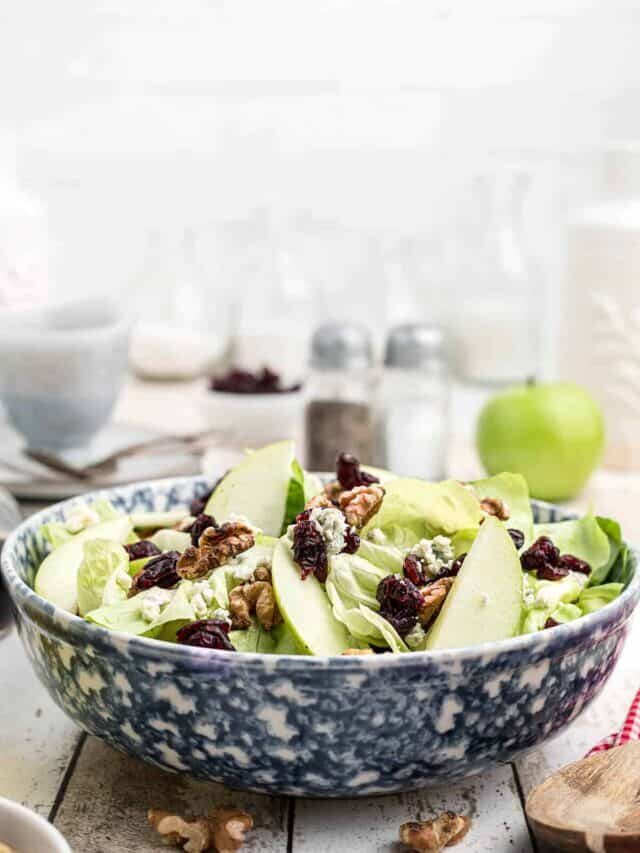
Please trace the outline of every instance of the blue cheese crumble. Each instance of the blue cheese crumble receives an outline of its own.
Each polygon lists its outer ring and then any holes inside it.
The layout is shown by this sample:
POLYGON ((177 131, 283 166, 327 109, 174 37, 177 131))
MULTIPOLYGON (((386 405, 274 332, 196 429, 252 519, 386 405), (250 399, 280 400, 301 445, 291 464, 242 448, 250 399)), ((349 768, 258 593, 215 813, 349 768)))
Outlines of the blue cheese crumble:
POLYGON ((442 535, 438 535, 431 539, 423 539, 407 551, 407 553, 417 556, 423 566, 426 575, 430 577, 436 577, 444 570, 451 568, 455 555, 450 538, 442 535))

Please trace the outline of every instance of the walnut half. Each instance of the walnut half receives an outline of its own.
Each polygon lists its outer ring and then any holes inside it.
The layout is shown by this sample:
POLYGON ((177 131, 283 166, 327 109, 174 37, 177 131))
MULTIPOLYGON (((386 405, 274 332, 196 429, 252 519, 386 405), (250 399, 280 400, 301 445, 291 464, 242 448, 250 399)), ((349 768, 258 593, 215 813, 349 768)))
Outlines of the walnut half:
POLYGON ((347 523, 357 529, 363 528, 367 523, 379 510, 383 500, 385 492, 384 488, 377 483, 364 486, 358 486, 341 494, 339 498, 339 505, 345 516, 347 523))
POLYGON ((204 851, 217 851, 217 853, 235 853, 244 843, 246 832, 253 827, 253 820, 248 813, 234 809, 217 809, 212 811, 209 817, 197 817, 190 821, 169 812, 151 809, 148 813, 148 822, 162 837, 167 844, 180 847, 188 853, 204 853, 204 851))
POLYGON ((428 625, 438 613, 443 605, 447 595, 453 584, 455 578, 447 577, 438 579, 420 590, 424 599, 424 603, 419 614, 420 623, 424 626, 428 625))
POLYGON ((192 546, 187 547, 178 561, 177 568, 178 575, 183 578, 194 579, 201 577, 247 550, 255 545, 255 540, 252 529, 242 522, 227 522, 216 528, 212 527, 206 528, 200 537, 198 549, 192 546))
POLYGON ((400 830, 400 840, 410 848, 421 853, 439 853, 443 848, 457 844, 467 833, 471 825, 471 821, 468 817, 451 812, 444 812, 433 820, 420 822, 408 822, 401 825, 400 830))
POLYGON ((267 632, 282 621, 275 599, 272 584, 268 581, 255 580, 256 581, 235 587, 229 594, 229 608, 232 618, 232 625, 234 629, 241 629, 248 628, 251 623, 250 614, 255 612, 258 622, 267 632))
POLYGON ((497 517, 500 521, 507 521, 510 517, 510 511, 506 502, 499 498, 485 497, 480 502, 480 507, 484 514, 497 517))

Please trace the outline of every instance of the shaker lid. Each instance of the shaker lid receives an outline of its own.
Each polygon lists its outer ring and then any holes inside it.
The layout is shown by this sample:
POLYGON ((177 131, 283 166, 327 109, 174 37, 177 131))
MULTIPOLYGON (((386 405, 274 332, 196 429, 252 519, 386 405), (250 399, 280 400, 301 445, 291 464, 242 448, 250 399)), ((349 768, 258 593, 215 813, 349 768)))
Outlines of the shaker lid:
POLYGON ((446 347, 446 340, 444 332, 440 327, 426 324, 403 324, 392 329, 387 339, 384 362, 386 366, 408 368, 422 368, 444 359, 446 347))
POLYGON ((311 366, 321 370, 344 369, 364 369, 372 366, 373 360, 373 352, 370 334, 363 326, 341 323, 332 323, 318 327, 313 335, 311 349, 311 366))

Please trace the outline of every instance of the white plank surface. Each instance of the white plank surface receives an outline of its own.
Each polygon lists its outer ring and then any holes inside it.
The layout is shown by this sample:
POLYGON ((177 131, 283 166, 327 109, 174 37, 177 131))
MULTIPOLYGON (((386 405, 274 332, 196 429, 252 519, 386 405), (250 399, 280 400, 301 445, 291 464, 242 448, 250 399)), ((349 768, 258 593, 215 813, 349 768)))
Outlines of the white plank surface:
POLYGON ((149 827, 146 815, 149 808, 166 810, 181 814, 206 814, 212 807, 222 805, 242 808, 252 815, 255 825, 242 849, 248 853, 285 853, 287 845, 288 800, 232 791, 214 783, 198 782, 162 771, 116 751, 90 736, 83 747, 57 816, 55 822, 74 850, 93 853, 150 853, 166 849, 149 827))
POLYGON ((61 783, 79 737, 79 729, 57 708, 33 673, 16 631, 13 627, 9 633, 0 633, 0 795, 21 802, 45 816, 49 815, 61 783))
POLYGON ((510 766, 503 766, 484 774, 451 786, 433 788, 402 795, 366 799, 338 800, 297 800, 296 805, 292 853, 397 853, 399 828, 405 821, 428 819, 447 809, 472 817, 472 826, 467 836, 455 849, 461 853, 507 853, 529 853, 532 849, 510 766))

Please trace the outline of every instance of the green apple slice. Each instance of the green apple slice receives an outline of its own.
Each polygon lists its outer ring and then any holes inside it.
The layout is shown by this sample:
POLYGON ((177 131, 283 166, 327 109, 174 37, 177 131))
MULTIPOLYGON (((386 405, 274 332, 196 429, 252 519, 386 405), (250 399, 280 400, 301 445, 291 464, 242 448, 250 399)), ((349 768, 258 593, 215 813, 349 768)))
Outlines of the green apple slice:
POLYGON ((482 525, 438 616, 428 635, 426 646, 428 650, 463 647, 513 637, 519 633, 522 618, 523 602, 523 572, 513 541, 500 521, 494 517, 488 517, 482 525))
POLYGON ((281 535, 285 512, 290 480, 292 476, 292 464, 294 460, 294 445, 292 441, 281 441, 264 447, 249 454, 223 478, 212 494, 206 506, 205 512, 215 518, 220 524, 228 519, 230 515, 243 515, 267 535, 276 537, 281 535))
POLYGON ((84 542, 96 539, 107 539, 123 545, 132 533, 132 525, 129 516, 122 516, 117 519, 90 526, 50 553, 41 564, 36 576, 34 587, 36 593, 63 609, 73 613, 77 612, 77 580, 78 570, 83 558, 84 542))
POLYGON ((304 653, 319 656, 339 654, 350 646, 350 638, 345 626, 335 618, 324 588, 312 574, 302 581, 300 568, 293 560, 290 546, 284 538, 276 544, 272 567, 272 579, 276 600, 282 617, 304 653))

